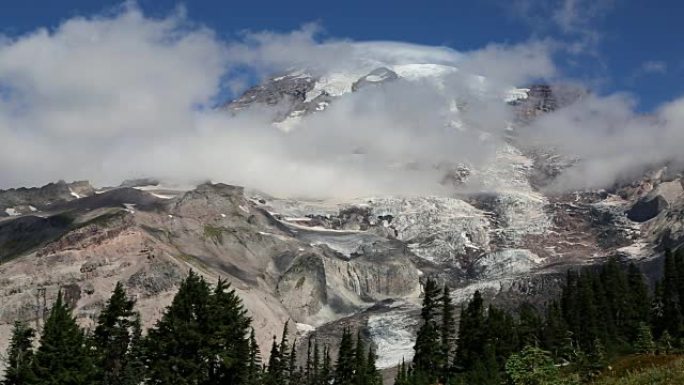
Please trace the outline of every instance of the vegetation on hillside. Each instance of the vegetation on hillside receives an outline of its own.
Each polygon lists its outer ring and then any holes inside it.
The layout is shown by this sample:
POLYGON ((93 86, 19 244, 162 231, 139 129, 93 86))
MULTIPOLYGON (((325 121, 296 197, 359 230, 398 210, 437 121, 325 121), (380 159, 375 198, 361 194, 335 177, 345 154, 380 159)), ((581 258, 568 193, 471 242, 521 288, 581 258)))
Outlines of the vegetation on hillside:
MULTIPOLYGON (((633 264, 625 268, 613 259, 601 267, 567 272, 565 285, 559 297, 540 308, 524 303, 514 313, 486 303, 478 291, 471 300, 461 306, 458 326, 449 286, 439 286, 432 278, 425 281, 420 325, 415 344, 415 355, 411 363, 401 361, 395 383, 399 385, 461 384, 466 385, 599 385, 684 384, 684 320, 684 253, 666 253, 663 276, 651 295, 640 271, 633 264)), ((222 279, 214 287, 198 274, 190 272, 161 318, 144 336, 134 300, 128 297, 122 284, 117 284, 91 332, 79 327, 61 291, 40 333, 20 322, 16 322, 6 357, 7 367, 3 385, 138 385, 142 384, 175 385, 381 385, 381 378, 375 365, 376 355, 357 331, 344 330, 334 363, 329 346, 319 344, 313 332, 306 342, 306 357, 297 358, 297 342, 289 340, 286 324, 280 341, 274 336, 267 362, 262 362, 251 321, 239 298, 222 279)))

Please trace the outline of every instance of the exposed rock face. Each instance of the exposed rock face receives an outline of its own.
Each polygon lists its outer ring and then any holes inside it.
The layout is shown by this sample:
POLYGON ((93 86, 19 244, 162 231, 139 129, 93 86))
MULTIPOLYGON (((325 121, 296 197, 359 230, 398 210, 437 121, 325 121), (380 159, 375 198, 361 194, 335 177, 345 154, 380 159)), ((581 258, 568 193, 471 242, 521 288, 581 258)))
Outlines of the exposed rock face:
POLYGON ((58 203, 68 202, 83 197, 92 196, 94 193, 94 189, 88 182, 84 181, 69 183, 62 181, 48 184, 42 187, 30 188, 23 188, 4 190, 0 190, 0 217, 15 216, 29 213, 45 209, 50 209, 50 205, 58 203))
POLYGON ((565 85, 558 85, 536 84, 529 87, 526 93, 526 97, 517 99, 510 103, 516 107, 518 118, 521 122, 528 122, 541 115, 569 105, 573 103, 587 94, 587 90, 565 85))
POLYGON ((656 217, 659 214, 668 208, 668 203, 666 199, 659 195, 653 197, 643 198, 636 202, 626 213, 628 218, 633 221, 640 222, 644 222, 656 217))
MULTIPOLYGON (((118 280, 136 297, 146 327, 159 317, 190 268, 211 279, 228 278, 251 314, 264 354, 273 335, 281 332, 284 321, 295 320, 300 337, 314 330, 323 341, 339 337, 343 326, 359 327, 378 350, 380 367, 394 366, 401 356, 410 359, 420 301, 421 277, 432 276, 452 286, 454 300, 458 305, 480 289, 492 300, 511 307, 524 300, 542 301, 558 292, 565 269, 597 263, 610 256, 647 263, 663 245, 677 246, 684 241, 684 192, 680 176, 662 171, 607 190, 551 193, 543 189, 576 160, 560 158, 550 149, 528 149, 517 143, 512 133, 488 163, 475 166, 454 164, 435 166, 444 173, 443 185, 455 188, 448 196, 382 196, 328 202, 279 199, 225 184, 203 184, 189 191, 171 192, 152 179, 127 181, 120 187, 95 191, 86 183, 57 183, 40 188, 0 191, 0 310, 0 340, 6 344, 11 324, 16 319, 39 323, 45 310, 41 297, 43 292, 48 305, 61 287, 68 289, 80 322, 90 326, 118 280), (477 185, 479 194, 461 187, 477 185)), ((358 74, 330 75, 318 78, 299 73, 270 79, 224 107, 236 113, 256 103, 283 108, 278 123, 287 124, 322 110, 342 95, 371 86, 382 87, 388 81, 429 78, 438 84, 439 76, 457 71, 453 67, 420 64, 384 67, 358 74)), ((540 85, 516 90, 512 103, 519 112, 522 122, 571 103, 584 94, 577 90, 540 85)))
POLYGON ((304 102, 307 92, 313 88, 315 80, 312 77, 304 75, 288 75, 280 77, 273 78, 254 87, 249 89, 239 98, 223 106, 233 110, 240 110, 256 103, 264 104, 273 106, 287 100, 293 105, 304 102))
POLYGON ((44 309, 41 301, 36 302, 36 295, 44 288, 48 305, 60 287, 72 291, 77 318, 89 326, 117 280, 126 283, 129 293, 137 297, 145 325, 151 325, 171 299, 181 280, 191 267, 213 281, 221 276, 229 279, 242 298, 254 319, 265 352, 271 335, 278 333, 286 319, 319 325, 359 311, 387 298, 419 296, 418 272, 411 259, 416 257, 401 243, 374 235, 355 239, 356 234, 322 233, 300 231, 274 217, 244 196, 244 188, 220 184, 204 184, 175 198, 165 199, 156 197, 153 193, 130 188, 117 188, 92 196, 50 206, 52 211, 20 216, 0 222, 0 248, 6 261, 0 267, 0 296, 5 306, 0 314, 0 336, 5 343, 12 322, 16 319, 38 322, 44 309), (345 255, 316 240, 323 238, 344 243, 360 242, 353 254, 345 255))
POLYGON ((399 79, 399 76, 393 71, 385 67, 381 67, 372 71, 368 74, 362 77, 358 80, 352 84, 352 91, 357 91, 362 88, 369 85, 375 85, 390 81, 399 79))

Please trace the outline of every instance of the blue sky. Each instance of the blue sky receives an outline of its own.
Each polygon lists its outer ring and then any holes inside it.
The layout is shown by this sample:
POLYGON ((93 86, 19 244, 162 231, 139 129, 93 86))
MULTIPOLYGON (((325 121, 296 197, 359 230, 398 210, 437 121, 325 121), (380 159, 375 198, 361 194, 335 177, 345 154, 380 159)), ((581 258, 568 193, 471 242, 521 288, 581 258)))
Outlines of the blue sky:
MULTIPOLYGON (((639 111, 649 111, 661 104, 684 94, 684 54, 682 50, 684 3, 677 1, 659 1, 657 8, 644 1, 572 0, 542 1, 531 0, 493 1, 405 1, 379 2, 350 0, 342 2, 298 1, 234 1, 196 0, 184 2, 169 0, 139 0, 138 4, 147 15, 164 17, 182 4, 191 21, 210 27, 223 38, 230 39, 245 30, 269 30, 285 32, 297 29, 304 23, 318 22, 323 29, 323 38, 347 38, 355 40, 392 40, 431 45, 445 45, 460 51, 476 50, 490 43, 517 43, 532 39, 550 39, 569 46, 579 46, 576 52, 569 52, 570 48, 559 50, 555 56, 556 64, 566 76, 587 82, 597 92, 603 94, 624 91, 632 93, 637 97, 639 111)), ((21 35, 41 27, 55 27, 62 21, 75 16, 88 16, 108 11, 122 3, 115 1, 89 0, 70 0, 52 1, 25 0, 5 4, 0 15, 0 32, 7 36, 21 35)))

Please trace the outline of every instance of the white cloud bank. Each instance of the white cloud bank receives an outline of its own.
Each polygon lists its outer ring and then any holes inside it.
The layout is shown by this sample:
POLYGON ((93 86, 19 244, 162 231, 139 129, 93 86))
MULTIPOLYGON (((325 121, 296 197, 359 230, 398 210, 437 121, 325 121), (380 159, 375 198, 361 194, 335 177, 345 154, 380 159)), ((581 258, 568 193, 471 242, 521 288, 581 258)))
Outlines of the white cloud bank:
MULTIPOLYGON (((491 45, 472 52, 395 42, 319 41, 315 24, 287 34, 265 32, 245 34, 240 41, 220 41, 212 31, 193 24, 178 13, 162 19, 151 19, 129 4, 113 15, 69 19, 53 31, 39 30, 25 36, 0 38, 0 187, 37 185, 58 179, 88 179, 99 185, 115 184, 129 177, 149 176, 194 181, 208 179, 256 187, 279 195, 343 196, 391 193, 443 193, 443 167, 465 163, 476 165, 489 159, 500 142, 498 134, 512 118, 510 108, 497 96, 511 86, 557 76, 552 60, 553 44, 537 41, 516 45, 491 45), (383 87, 371 87, 335 101, 325 112, 309 116, 295 131, 284 133, 271 125, 272 111, 256 108, 235 116, 210 108, 225 86, 238 87, 245 70, 262 76, 304 66, 314 74, 371 69, 377 66, 408 63, 431 63, 457 66, 460 70, 442 79, 441 88, 429 82, 396 82, 383 87), (457 113, 450 105, 450 100, 467 100, 468 108, 457 113), (483 75, 488 80, 473 89, 471 82, 483 75), (456 119, 465 123, 468 129, 445 123, 456 119)), ((661 161, 679 153, 672 140, 679 140, 678 124, 684 121, 684 102, 675 102, 663 108, 653 122, 634 115, 628 99, 615 96, 607 98, 593 97, 568 110, 549 115, 536 123, 537 131, 527 130, 531 140, 561 145, 561 149, 587 157, 582 166, 568 173, 567 186, 608 183, 617 175, 645 163, 661 161)))

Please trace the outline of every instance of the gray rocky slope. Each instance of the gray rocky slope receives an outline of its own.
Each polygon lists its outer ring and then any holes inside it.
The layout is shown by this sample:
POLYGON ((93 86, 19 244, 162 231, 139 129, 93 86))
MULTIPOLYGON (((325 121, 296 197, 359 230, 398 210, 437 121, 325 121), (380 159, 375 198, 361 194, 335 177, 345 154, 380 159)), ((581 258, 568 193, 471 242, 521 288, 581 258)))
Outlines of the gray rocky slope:
MULTIPOLYGON (((13 320, 24 320, 40 325, 45 309, 61 287, 67 292, 80 322, 89 328, 116 282, 122 281, 136 298, 146 326, 150 326, 170 302, 181 279, 192 268, 212 280, 228 278, 252 315, 263 352, 267 352, 271 336, 280 332, 285 320, 292 320, 293 331, 302 336, 315 331, 320 339, 332 341, 346 324, 358 327, 378 350, 380 367, 388 368, 411 356, 422 277, 433 276, 453 286, 456 303, 466 300, 476 290, 482 290, 491 299, 511 307, 523 300, 541 301, 558 291, 563 272, 568 268, 593 264, 612 256, 639 262, 646 272, 656 272, 661 248, 679 245, 684 237, 684 193, 681 176, 664 168, 606 190, 547 194, 540 188, 572 163, 542 150, 519 147, 513 138, 499 149, 495 161, 480 170, 461 166, 447 172, 448 181, 457 185, 471 178, 507 187, 480 194, 410 197, 381 196, 345 201, 305 201, 277 198, 235 186, 208 183, 189 190, 166 189, 155 180, 128 181, 116 188, 95 189, 86 182, 50 184, 41 188, 0 191, 0 349, 4 349, 13 320)), ((425 67, 380 68, 339 83, 295 74, 272 79, 249 91, 225 108, 237 113, 255 103, 287 105, 276 124, 291 123, 322 110, 345 93, 424 73, 425 67)), ((511 103, 517 107, 521 124, 582 97, 582 92, 539 85, 516 91, 511 103)))

